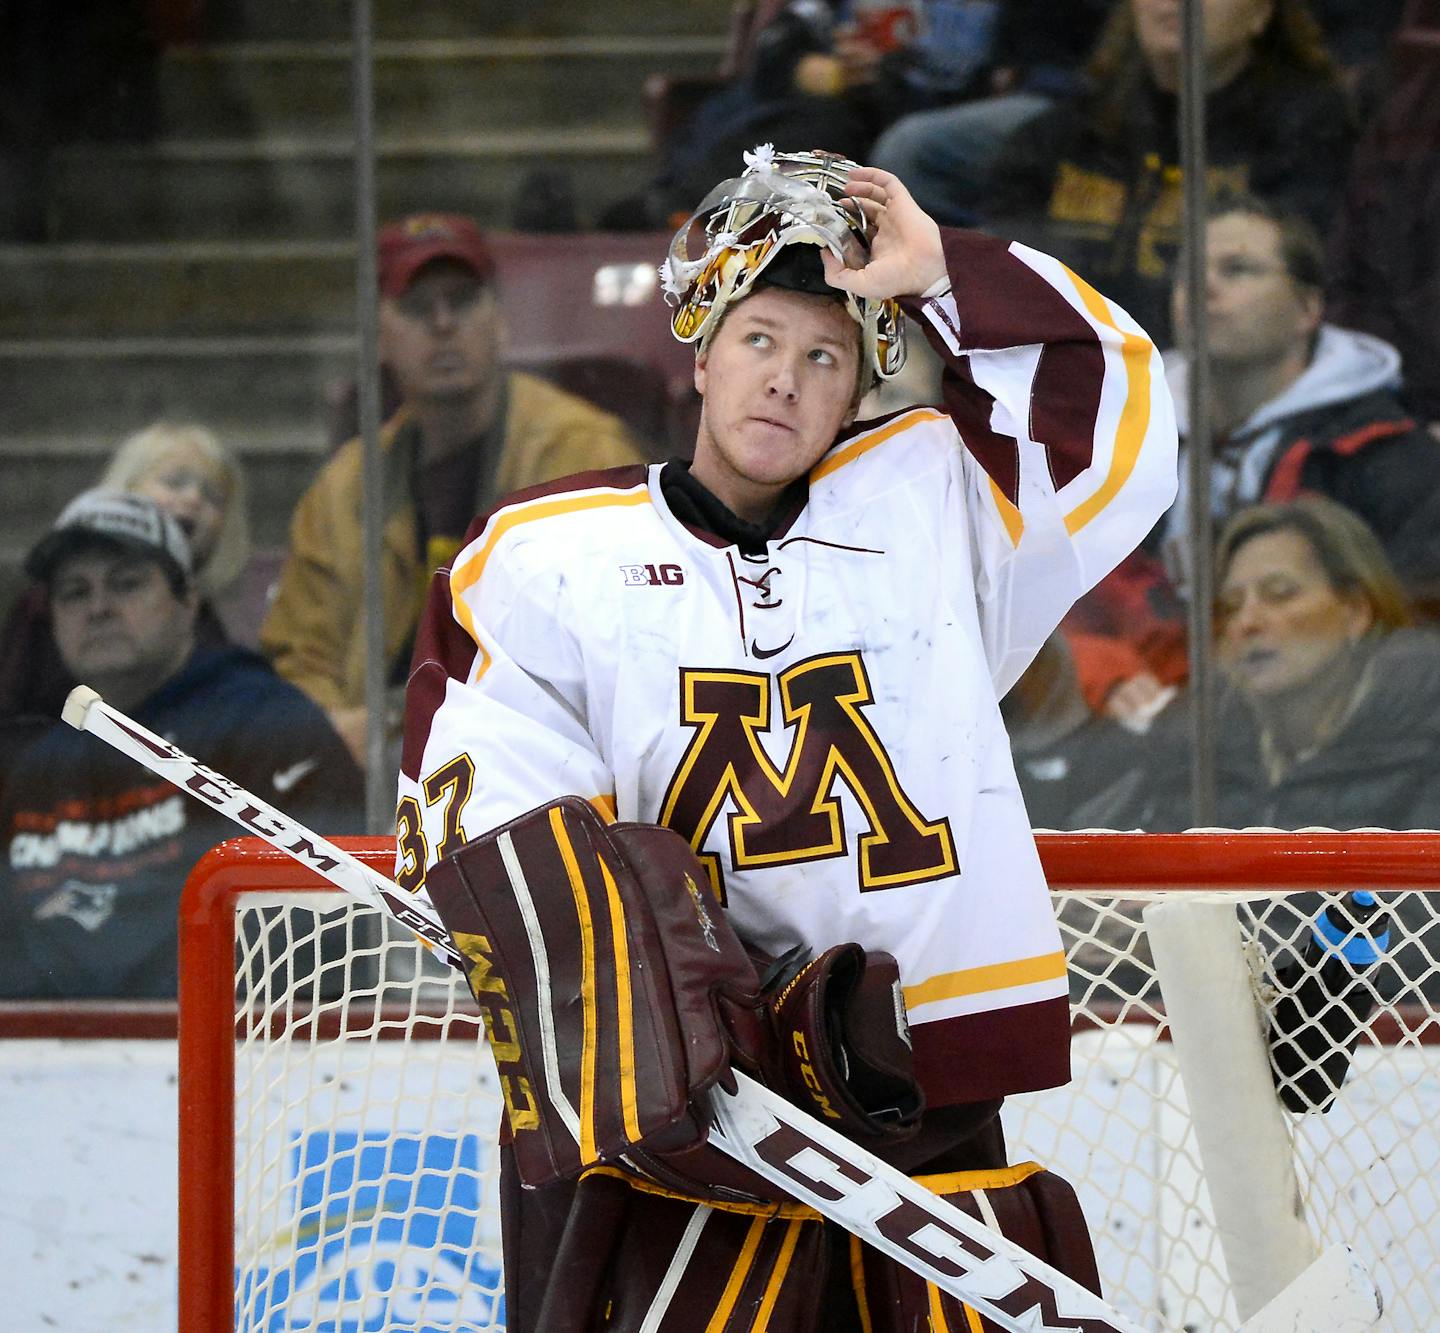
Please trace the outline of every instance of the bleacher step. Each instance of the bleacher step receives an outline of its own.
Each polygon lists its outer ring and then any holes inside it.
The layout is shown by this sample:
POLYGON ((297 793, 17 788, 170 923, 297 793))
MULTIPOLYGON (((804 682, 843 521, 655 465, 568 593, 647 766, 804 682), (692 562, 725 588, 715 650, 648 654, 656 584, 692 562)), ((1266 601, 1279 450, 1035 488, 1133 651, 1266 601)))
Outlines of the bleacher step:
MULTIPOLYGON (((643 125, 643 83, 651 74, 696 75, 713 72, 724 50, 724 40, 712 37, 658 35, 638 37, 482 38, 377 43, 373 73, 377 126, 385 134, 433 134, 587 126, 618 128, 643 125)), ((171 50, 160 67, 163 119, 167 135, 187 138, 236 135, 242 126, 257 135, 348 134, 353 121, 351 47, 343 42, 250 42, 171 50)))
POLYGON ((349 333, 355 325, 354 245, 349 241, 250 241, 231 240, 161 243, 79 243, 0 247, 0 290, 7 294, 0 306, 0 339, 43 338, 165 337, 349 333))
MULTIPOLYGON (((355 328, 355 246, 346 240, 312 242, 283 240, 0 246, 0 340, 67 340, 345 334, 355 328)), ((665 255, 668 236, 663 232, 545 236, 491 231, 488 236, 499 265, 499 290, 508 320, 508 342, 514 356, 528 360, 554 355, 579 337, 593 351, 640 337, 646 358, 664 360, 669 313, 654 286, 654 268, 665 255), (601 281, 607 269, 616 274, 640 270, 653 288, 646 294, 601 281), (596 326, 603 308, 623 313, 621 325, 603 329, 596 326)))
MULTIPOLYGON (((290 139, 169 141, 139 146, 71 146, 56 153, 51 170, 51 229, 55 240, 129 240, 251 238, 338 239, 353 230, 353 147, 348 138, 303 137, 290 139)), ((581 226, 590 225, 601 207, 643 188, 653 171, 644 129, 521 131, 454 136, 381 138, 376 151, 378 207, 382 218, 425 208, 469 212, 485 227, 502 227, 511 219, 519 185, 538 168, 565 173, 573 187, 581 226)))
MULTIPOLYGON (((721 34, 726 29, 733 0, 627 0, 623 4, 594 0, 449 0, 417 4, 412 0, 371 0, 374 30, 378 38, 463 38, 484 35, 538 36, 580 34, 619 35, 636 32, 721 34)), ((353 11, 350 0, 223 0, 209 17, 209 35, 267 39, 346 39, 352 31, 353 11)))
POLYGON ((162 416, 184 416, 214 425, 243 422, 260 429, 313 431, 322 419, 325 387, 333 381, 354 375, 355 342, 349 335, 318 334, 262 337, 154 338, 49 340, 29 339, 0 342, 0 380, 10 387, 0 400, 0 433, 13 436, 96 436, 113 439, 162 416))

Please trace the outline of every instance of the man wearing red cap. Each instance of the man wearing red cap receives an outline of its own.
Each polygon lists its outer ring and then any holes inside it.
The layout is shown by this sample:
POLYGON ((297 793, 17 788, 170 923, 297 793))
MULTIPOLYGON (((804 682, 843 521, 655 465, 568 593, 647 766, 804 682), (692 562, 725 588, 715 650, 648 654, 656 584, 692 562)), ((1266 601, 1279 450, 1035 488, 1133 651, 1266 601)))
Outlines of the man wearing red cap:
MULTIPOLYGON (((534 377, 505 371, 501 363, 504 340, 493 254, 473 220, 456 215, 420 214, 386 227, 379 236, 380 354, 402 391, 402 407, 382 431, 387 512, 384 530, 383 586, 386 652, 394 685, 402 687, 428 575, 452 557, 471 519, 511 491, 579 471, 638 462, 639 453, 620 420, 534 377)), ((260 641, 279 671, 321 704, 362 763, 365 731, 362 562, 362 443, 354 438, 335 453, 298 505, 292 524, 290 552, 260 641)))

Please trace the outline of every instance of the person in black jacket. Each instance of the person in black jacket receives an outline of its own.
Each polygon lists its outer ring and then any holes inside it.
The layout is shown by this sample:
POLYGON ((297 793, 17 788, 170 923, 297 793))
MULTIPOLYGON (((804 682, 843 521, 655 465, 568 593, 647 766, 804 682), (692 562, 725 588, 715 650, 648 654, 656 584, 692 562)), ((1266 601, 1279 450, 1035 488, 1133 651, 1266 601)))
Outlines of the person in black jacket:
POLYGON ((1405 391, 1407 404, 1426 421, 1440 422, 1440 213, 1440 0, 1414 0, 1384 73, 1384 98, 1353 153, 1343 202, 1330 234, 1329 300, 1332 319, 1381 336, 1399 347, 1407 368, 1405 391))
POLYGON ((998 5, 991 65, 979 87, 942 106, 904 114, 879 135, 870 155, 876 164, 904 179, 919 204, 942 225, 977 226, 988 203, 991 169, 1008 136, 1059 102, 1072 103, 1085 89, 1084 65, 1112 6, 1111 0, 1069 0, 1058 6, 1051 0, 1004 0, 998 5))
MULTIPOLYGON (((251 652, 201 646, 196 636, 197 596, 188 544, 176 520, 153 501, 127 492, 94 490, 77 497, 27 558, 26 571, 48 588, 56 642, 68 672, 140 722, 272 803, 285 808, 323 835, 361 831, 361 776, 322 711, 251 652)), ((175 996, 177 980, 177 903, 186 875, 203 854, 234 831, 228 821, 91 736, 57 721, 14 761, 0 809, 0 998, 162 998, 175 996)))
MULTIPOLYGON (((1172 0, 1120 0, 1091 61, 1092 92, 1077 101, 1063 103, 1022 126, 1006 141, 993 168, 986 222, 999 234, 1025 240, 1061 259, 1117 301, 1163 342, 1170 338, 1169 287, 1181 235, 1182 172, 1180 162, 1177 97, 1181 56, 1180 7, 1172 0)), ((1337 199, 1354 134, 1348 99, 1304 0, 1214 0, 1204 6, 1208 89, 1205 106, 1209 189, 1251 190, 1323 224, 1337 199)))
MULTIPOLYGON (((1440 828, 1440 634, 1415 627, 1408 602, 1375 534, 1351 510, 1312 495, 1281 505, 1259 505, 1239 511, 1222 532, 1217 549, 1217 647, 1228 686, 1219 704, 1217 735, 1217 823, 1227 827, 1440 828)), ((1181 753, 1188 723, 1183 708, 1164 714, 1143 827, 1156 832, 1184 829, 1189 820, 1188 770, 1181 753)))

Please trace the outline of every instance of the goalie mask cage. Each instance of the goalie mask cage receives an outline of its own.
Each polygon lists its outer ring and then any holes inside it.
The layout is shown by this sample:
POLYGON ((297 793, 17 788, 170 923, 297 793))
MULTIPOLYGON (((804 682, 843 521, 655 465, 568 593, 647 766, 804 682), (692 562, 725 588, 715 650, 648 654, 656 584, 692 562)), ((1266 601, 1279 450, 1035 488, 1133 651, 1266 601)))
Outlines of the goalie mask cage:
MULTIPOLYGON (((1414 1333, 1440 1328, 1440 896, 1440 833, 1208 833, 1176 834, 1047 834, 1038 839, 1070 959, 1074 1080, 1065 1088, 1009 1099, 1003 1114, 1011 1160, 1039 1159, 1075 1183, 1093 1234, 1106 1298, 1147 1329, 1230 1330, 1284 1283, 1324 1244, 1350 1243, 1370 1269, 1387 1305, 1382 1327, 1414 1333), (1375 890, 1392 921, 1390 950, 1358 983, 1376 1004, 1361 1026, 1349 1075, 1327 1113, 1283 1111, 1271 1088, 1260 1036, 1276 999, 1272 976, 1325 902, 1358 887, 1375 890), (1156 975, 1164 922, 1192 976, 1156 975), (1244 993, 1227 1022, 1208 982, 1228 970, 1244 993), (1205 944, 1195 918, 1163 914, 1203 906, 1220 942, 1205 944), (1181 987, 1190 986, 1188 1034, 1182 1026, 1181 987)), ((409 938, 280 853, 248 838, 218 847, 193 872, 181 902, 179 1326, 187 1333, 503 1329, 495 1138, 502 1100, 468 991, 409 938)), ((389 840, 349 839, 340 843, 385 875, 394 863, 389 840)))

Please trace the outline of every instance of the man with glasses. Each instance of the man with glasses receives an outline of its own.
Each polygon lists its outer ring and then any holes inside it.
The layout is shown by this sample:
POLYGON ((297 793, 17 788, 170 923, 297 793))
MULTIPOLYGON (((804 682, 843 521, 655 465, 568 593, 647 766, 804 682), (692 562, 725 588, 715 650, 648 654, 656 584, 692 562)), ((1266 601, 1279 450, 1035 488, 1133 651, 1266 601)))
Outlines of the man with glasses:
MULTIPOLYGON (((403 404, 382 431, 386 504, 383 569, 387 671, 392 685, 402 686, 428 575, 456 552, 470 520, 508 492, 570 473, 638 462, 636 447, 619 420, 535 377, 508 371, 503 367, 504 332, 493 253, 472 219, 456 215, 421 214, 387 227, 379 234, 380 356, 398 384, 403 404)), ((363 464, 361 440, 343 444, 300 501, 292 523, 291 548, 260 642, 278 670, 323 706, 361 764, 365 745, 362 510, 363 464)))
MULTIPOLYGON (((1211 468, 1214 515, 1221 522, 1246 504, 1288 501, 1303 493, 1320 493, 1355 511, 1377 531, 1402 575, 1435 577, 1440 568, 1435 525, 1437 444, 1399 400, 1402 365, 1396 349, 1382 339, 1324 321, 1323 242, 1308 221, 1249 194, 1225 195, 1212 206, 1207 234, 1207 340, 1212 367, 1209 408, 1216 453, 1211 468)), ((1187 404, 1189 348, 1166 355, 1167 375, 1176 403, 1187 404)), ((1187 295, 1178 281, 1171 294, 1176 328, 1185 328, 1187 295)), ((1177 544, 1183 541, 1183 504, 1172 509, 1167 534, 1177 544)), ((1182 405, 1181 435, 1188 430, 1182 405)))

